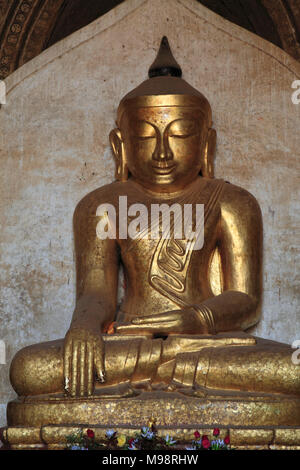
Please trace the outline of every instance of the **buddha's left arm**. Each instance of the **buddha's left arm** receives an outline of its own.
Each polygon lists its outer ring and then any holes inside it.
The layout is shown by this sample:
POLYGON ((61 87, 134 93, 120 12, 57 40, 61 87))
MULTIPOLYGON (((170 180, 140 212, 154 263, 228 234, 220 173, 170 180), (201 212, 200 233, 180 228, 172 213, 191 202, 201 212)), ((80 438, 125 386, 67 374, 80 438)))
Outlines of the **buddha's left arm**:
POLYGON ((212 316, 215 332, 234 330, 240 329, 245 330, 259 321, 259 306, 261 294, 262 234, 262 220, 260 208, 255 198, 245 190, 228 184, 223 194, 221 204, 219 232, 219 241, 223 278, 223 294, 207 299, 203 304, 212 316))

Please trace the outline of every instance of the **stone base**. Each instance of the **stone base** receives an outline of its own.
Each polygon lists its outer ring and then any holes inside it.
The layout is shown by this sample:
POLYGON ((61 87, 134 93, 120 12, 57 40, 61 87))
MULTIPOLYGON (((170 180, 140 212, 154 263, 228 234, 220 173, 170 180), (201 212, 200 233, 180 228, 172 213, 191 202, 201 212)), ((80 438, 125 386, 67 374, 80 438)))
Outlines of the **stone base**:
MULTIPOLYGON (((107 427, 100 426, 58 425, 47 425, 40 427, 10 427, 4 428, 2 432, 4 444, 6 449, 19 450, 62 450, 66 448, 66 436, 76 433, 82 429, 84 434, 88 428, 94 431, 96 440, 104 440, 107 427)), ((219 424, 220 434, 217 439, 224 439, 225 436, 229 435, 231 449, 244 450, 300 450, 300 427, 221 427, 219 424)), ((182 441, 182 447, 185 448, 184 443, 185 442, 190 444, 194 437, 195 428, 158 427, 158 435, 163 436, 170 435, 178 441, 182 441)), ((114 430, 129 437, 133 437, 136 432, 140 431, 141 427, 123 426, 113 426, 114 430)), ((206 434, 211 439, 213 439, 213 427, 197 425, 197 429, 201 435, 206 434)))
POLYGON ((66 436, 81 429, 93 428, 97 439, 103 439, 107 429, 112 428, 131 436, 149 421, 151 417, 155 417, 158 430, 161 435, 171 434, 176 440, 191 441, 195 430, 211 436, 214 427, 221 428, 221 438, 230 433, 231 445, 235 448, 300 448, 300 399, 280 396, 244 396, 240 394, 195 396, 195 392, 188 390, 169 392, 162 391, 142 392, 134 396, 121 396, 124 391, 120 390, 119 396, 106 398, 95 396, 88 399, 82 398, 68 399, 60 395, 18 399, 9 403, 7 413, 9 426, 3 430, 3 441, 13 449, 36 448, 60 449, 65 447, 66 436))

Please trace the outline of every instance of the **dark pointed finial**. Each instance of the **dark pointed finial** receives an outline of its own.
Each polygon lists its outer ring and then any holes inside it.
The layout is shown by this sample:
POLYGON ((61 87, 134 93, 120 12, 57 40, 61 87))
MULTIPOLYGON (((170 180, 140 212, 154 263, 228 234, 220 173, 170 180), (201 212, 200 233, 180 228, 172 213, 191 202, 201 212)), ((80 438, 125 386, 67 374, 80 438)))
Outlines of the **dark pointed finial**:
POLYGON ((160 47, 157 55, 155 60, 149 69, 148 74, 149 78, 160 76, 165 76, 182 77, 182 71, 179 65, 174 58, 170 48, 168 40, 166 36, 164 36, 161 41, 160 47))

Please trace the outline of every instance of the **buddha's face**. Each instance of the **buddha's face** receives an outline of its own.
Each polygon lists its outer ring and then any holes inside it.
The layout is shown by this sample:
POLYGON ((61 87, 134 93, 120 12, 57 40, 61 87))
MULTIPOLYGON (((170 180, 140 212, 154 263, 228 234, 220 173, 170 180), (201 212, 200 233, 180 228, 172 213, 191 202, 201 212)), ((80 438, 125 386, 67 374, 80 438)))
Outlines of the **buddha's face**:
POLYGON ((123 115, 120 127, 128 169, 132 177, 145 187, 157 192, 171 192, 181 190, 198 177, 201 168, 204 149, 206 143, 208 128, 207 118, 203 113, 200 108, 183 106, 172 106, 156 107, 149 107, 133 108, 126 110, 123 115))

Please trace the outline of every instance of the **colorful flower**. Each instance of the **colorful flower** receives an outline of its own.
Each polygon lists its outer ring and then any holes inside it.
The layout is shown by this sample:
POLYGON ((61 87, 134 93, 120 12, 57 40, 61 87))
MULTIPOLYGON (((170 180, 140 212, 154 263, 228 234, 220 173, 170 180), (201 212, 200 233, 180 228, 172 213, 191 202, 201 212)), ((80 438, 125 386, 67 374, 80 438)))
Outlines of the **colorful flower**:
POLYGON ((150 430, 148 426, 144 426, 143 428, 142 426, 141 433, 142 435, 146 435, 150 430))
POLYGON ((199 431, 195 431, 194 434, 195 439, 199 439, 200 438, 200 434, 199 431))
POLYGON ((176 440, 173 440, 171 436, 167 435, 166 434, 165 439, 166 445, 170 446, 175 444, 176 442, 176 440))
POLYGON ((155 434, 155 432, 151 431, 149 427, 147 426, 143 426, 141 430, 141 437, 148 440, 152 440, 154 438, 155 434))
POLYGON ((224 441, 225 445, 229 445, 230 443, 230 438, 228 434, 224 439, 224 441))
POLYGON ((202 438, 202 446, 204 449, 208 449, 210 446, 210 440, 209 440, 207 435, 203 435, 202 438))
POLYGON ((106 436, 109 440, 110 439, 115 435, 115 431, 112 429, 108 430, 106 432, 106 436))
POLYGON ((119 447, 123 447, 125 445, 126 441, 126 436, 124 434, 120 434, 122 435, 118 436, 117 441, 119 447))
POLYGON ((216 439, 218 440, 212 440, 211 443, 211 449, 214 450, 218 450, 222 449, 221 450, 225 448, 226 450, 226 444, 225 446, 224 440, 216 439))
POLYGON ((151 417, 148 423, 148 426, 150 430, 153 426, 155 426, 156 422, 156 419, 153 417, 151 417))
POLYGON ((213 432, 213 436, 217 437, 220 433, 220 429, 218 428, 214 428, 213 432))
POLYGON ((86 431, 88 437, 92 439, 95 437, 94 431, 90 429, 88 429, 87 432, 86 431))
POLYGON ((136 446, 137 442, 138 444, 138 439, 131 438, 129 441, 128 446, 128 450, 138 450, 138 448, 136 446))
POLYGON ((130 444, 132 445, 128 446, 128 450, 138 450, 138 449, 134 444, 130 444))

